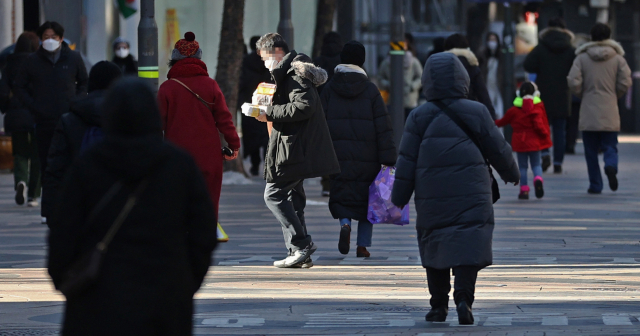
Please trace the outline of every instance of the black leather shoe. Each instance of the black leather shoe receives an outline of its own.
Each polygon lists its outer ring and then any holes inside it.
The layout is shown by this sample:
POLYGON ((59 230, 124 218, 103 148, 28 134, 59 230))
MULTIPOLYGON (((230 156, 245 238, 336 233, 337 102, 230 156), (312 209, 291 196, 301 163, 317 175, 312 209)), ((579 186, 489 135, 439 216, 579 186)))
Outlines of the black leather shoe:
POLYGON ((338 248, 341 254, 348 254, 350 249, 350 236, 351 228, 348 224, 344 224, 341 228, 340 232, 338 248))
POLYGON ((472 325, 474 322, 474 318, 472 314, 472 310, 470 306, 468 305, 466 301, 461 301, 463 302, 458 303, 457 308, 458 320, 460 325, 472 325))
POLYGON ((587 190, 588 194, 601 194, 601 191, 597 191, 590 189, 587 190))
POLYGON ((618 189, 618 185, 617 172, 615 168, 611 166, 608 166, 604 168, 605 173, 609 181, 610 190, 615 191, 618 189))
POLYGON ((448 314, 448 308, 446 307, 441 307, 437 308, 433 308, 426 314, 425 319, 428 322, 443 322, 445 321, 448 314))
POLYGON ((542 162, 541 164, 543 172, 546 172, 551 165, 551 159, 550 155, 545 155, 543 156, 542 157, 542 162))
POLYGON ((554 174, 561 174, 562 172, 562 166, 560 165, 554 165, 554 174))

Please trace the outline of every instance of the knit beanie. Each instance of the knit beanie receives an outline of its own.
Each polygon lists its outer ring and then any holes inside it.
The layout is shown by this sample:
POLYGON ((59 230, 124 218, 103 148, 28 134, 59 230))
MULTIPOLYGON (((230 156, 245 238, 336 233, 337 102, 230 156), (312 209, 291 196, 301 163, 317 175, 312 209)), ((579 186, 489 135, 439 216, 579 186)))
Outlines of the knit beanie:
POLYGON ((97 90, 104 90, 108 88, 115 80, 122 76, 122 72, 120 68, 115 64, 111 62, 107 61, 100 61, 94 65, 91 69, 89 74, 88 87, 88 93, 97 90))
POLYGON ((199 46, 199 43, 195 39, 195 34, 192 32, 188 32, 184 34, 184 38, 177 41, 172 52, 172 60, 181 60, 190 57, 201 59, 202 55, 202 51, 199 46))
POLYGON ((365 61, 366 53, 365 48, 361 42, 355 41, 350 41, 345 44, 342 51, 340 55, 342 65, 343 64, 352 64, 357 66, 362 67, 365 61))

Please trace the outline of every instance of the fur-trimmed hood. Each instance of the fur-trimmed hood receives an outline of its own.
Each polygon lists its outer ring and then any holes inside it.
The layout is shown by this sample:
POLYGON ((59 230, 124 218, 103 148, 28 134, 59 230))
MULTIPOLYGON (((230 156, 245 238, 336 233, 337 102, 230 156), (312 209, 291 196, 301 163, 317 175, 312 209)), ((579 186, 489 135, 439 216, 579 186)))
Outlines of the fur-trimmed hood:
POLYGON ((560 28, 556 27, 548 27, 539 32, 539 38, 542 39, 548 34, 551 32, 555 31, 560 32, 566 34, 571 37, 572 42, 575 38, 575 37, 574 33, 567 29, 560 28))
POLYGON ((586 53, 589 57, 595 61, 605 61, 610 59, 617 55, 624 56, 625 52, 622 46, 618 42, 611 39, 606 40, 594 42, 589 42, 584 44, 576 50, 576 56, 582 53, 586 53))
POLYGON ((327 72, 323 69, 313 64, 309 58, 309 61, 303 60, 299 60, 295 59, 291 64, 291 68, 298 76, 307 78, 316 86, 320 86, 326 82, 328 78, 327 72))
POLYGON ((449 50, 445 51, 446 53, 450 53, 455 55, 459 57, 463 57, 467 59, 469 65, 474 66, 479 66, 479 62, 477 58, 473 52, 471 50, 467 49, 458 48, 454 48, 449 50))
POLYGON ((572 43, 576 36, 571 32, 569 30, 555 27, 550 27, 541 31, 539 35, 540 39, 540 44, 546 47, 551 51, 555 53, 561 53, 572 47, 572 43))

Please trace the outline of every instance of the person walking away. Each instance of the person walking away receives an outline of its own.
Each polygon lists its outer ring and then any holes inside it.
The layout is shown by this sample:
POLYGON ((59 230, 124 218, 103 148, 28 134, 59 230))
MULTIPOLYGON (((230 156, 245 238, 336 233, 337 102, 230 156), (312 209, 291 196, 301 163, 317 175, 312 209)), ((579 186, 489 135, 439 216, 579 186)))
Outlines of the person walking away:
POLYGON ((90 71, 88 87, 88 96, 72 103, 70 111, 62 116, 55 130, 48 156, 47 170, 44 174, 43 194, 42 213, 52 214, 60 201, 59 193, 66 173, 75 159, 90 146, 101 140, 105 136, 102 127, 104 114, 102 107, 106 91, 112 83, 122 76, 122 72, 116 64, 106 61, 102 61, 95 64, 90 71))
POLYGON ((486 81, 486 85, 491 104, 493 107, 495 112, 496 118, 502 118, 504 114, 504 108, 503 99, 501 94, 504 69, 501 61, 502 53, 499 35, 491 31, 487 36, 485 45, 482 54, 484 61, 481 65, 482 76, 486 81))
POLYGON ((124 75, 138 76, 138 63, 136 59, 130 53, 130 42, 121 37, 119 37, 114 40, 113 44, 113 48, 114 56, 112 62, 116 64, 121 70, 124 75))
MULTIPOLYGON (((567 30, 563 18, 554 18, 548 21, 548 27, 540 32, 539 44, 527 55, 523 64, 527 72, 537 74, 536 81, 541 93, 541 98, 544 102, 552 131, 553 147, 553 159, 554 173, 561 174, 565 151, 566 133, 566 121, 571 112, 571 97, 569 88, 566 84, 566 77, 569 73, 575 57, 575 50, 572 44, 574 37, 573 33, 567 30)), ((546 172, 552 161, 548 148, 542 154, 542 169, 546 172)))
MULTIPOLYGON (((14 83, 14 93, 23 105, 27 107, 34 118, 35 124, 35 133, 40 164, 42 173, 46 172, 49 148, 57 125, 61 116, 69 111, 72 100, 86 96, 88 79, 86 68, 80 53, 71 50, 64 40, 64 29, 59 23, 47 21, 38 28, 37 34, 43 43, 35 53, 28 55, 19 71, 14 83)), ((42 212, 43 224, 46 223, 46 218, 49 214, 42 212)))
POLYGON ((209 268, 212 252, 216 245, 216 216, 203 177, 190 155, 163 141, 160 114, 152 88, 141 79, 128 77, 118 81, 104 98, 105 119, 104 124, 105 138, 80 155, 70 168, 63 185, 60 204, 50 219, 48 271, 57 289, 64 288, 70 279, 68 271, 79 259, 95 250, 119 216, 131 196, 135 194, 137 199, 121 226, 104 252, 97 280, 83 291, 67 296, 62 329, 62 335, 192 335, 193 313, 193 296, 200 286, 209 268))
MULTIPOLYGON (((569 154, 571 155, 575 154, 575 149, 578 138, 581 138, 579 128, 579 120, 581 103, 581 99, 572 94, 571 107, 571 115, 567 118, 566 137, 566 145, 565 154, 569 154)), ((591 36, 588 34, 584 34, 580 33, 575 35, 573 43, 574 48, 578 48, 586 43, 591 42, 591 36)))
POLYGON ((261 106, 262 113, 257 118, 260 122, 273 122, 265 164, 265 179, 267 183, 264 196, 266 205, 281 224, 288 256, 282 260, 274 262, 274 267, 285 268, 307 268, 313 266, 311 256, 317 248, 307 231, 304 214, 306 195, 303 187, 304 179, 336 174, 341 171, 334 151, 325 116, 316 87, 326 82, 327 76, 326 72, 313 64, 308 56, 289 49, 285 40, 278 33, 267 33, 257 43, 257 47, 277 86, 271 106, 261 106))
POLYGON ((598 23, 591 30, 592 42, 585 44, 576 50, 576 58, 567 79, 572 92, 582 98, 579 126, 583 136, 583 141, 590 183, 588 193, 593 194, 601 194, 603 186, 601 171, 598 161, 598 150, 602 150, 604 154, 604 170, 609 182, 610 189, 615 192, 618 188, 618 163, 617 136, 620 129, 620 118, 618 106, 618 99, 624 95, 632 84, 631 71, 624 57, 625 52, 619 43, 611 39, 611 29, 606 24, 598 23))
POLYGON ((167 80, 160 87, 158 93, 158 99, 165 132, 165 139, 184 149, 192 155, 203 174, 217 215, 222 184, 223 166, 223 160, 231 160, 236 157, 240 146, 240 140, 224 97, 216 81, 209 77, 206 64, 201 61, 202 51, 192 32, 187 32, 184 39, 177 41, 173 50, 167 80), (233 156, 223 155, 220 137, 221 132, 229 147, 233 151, 233 156))
MULTIPOLYGON (((260 36, 253 36, 250 41, 250 47, 252 52, 243 58, 239 88, 238 99, 238 110, 243 103, 251 103, 253 93, 261 82, 271 82, 271 76, 269 71, 265 66, 256 49, 256 43, 260 36)), ((259 167, 266 153, 268 142, 268 133, 266 125, 258 121, 254 118, 242 114, 242 142, 245 158, 250 156, 251 164, 250 172, 253 177, 259 175, 259 167), (260 154, 262 150, 264 154, 260 154)))
POLYGON ((478 60, 474 53, 469 48, 469 44, 466 38, 460 34, 453 34, 445 40, 445 52, 453 54, 459 58, 467 72, 470 79, 470 85, 467 99, 480 102, 482 104, 487 108, 492 118, 495 120, 496 118, 495 110, 488 92, 486 84, 479 65, 480 65, 478 60))
MULTIPOLYGON (((334 75, 334 70, 341 62, 340 56, 343 46, 341 35, 336 32, 328 32, 323 38, 323 42, 320 56, 314 58, 313 63, 326 71, 328 76, 327 82, 317 87, 317 90, 320 96, 324 88, 334 75)), ((321 178, 322 196, 325 197, 330 196, 331 184, 331 176, 324 176, 321 178)))
POLYGON ((334 218, 340 221, 340 237, 337 249, 343 254, 348 254, 350 249, 351 220, 358 220, 356 257, 371 257, 366 248, 371 246, 373 225, 367 220, 368 209, 369 187, 375 179, 382 165, 395 166, 397 156, 393 139, 393 132, 389 116, 382 98, 376 86, 369 79, 362 67, 365 61, 366 53, 364 46, 360 42, 350 41, 344 47, 341 54, 341 64, 336 67, 335 75, 325 88, 321 96, 322 106, 326 113, 327 122, 340 167, 341 173, 333 177, 329 204, 329 208, 334 218))
POLYGON ((454 297, 460 324, 473 324, 472 308, 477 275, 479 270, 492 264, 492 236, 494 224, 491 178, 485 161, 485 157, 505 182, 518 183, 520 176, 509 145, 495 125, 487 108, 479 103, 465 99, 469 91, 470 79, 461 61, 451 53, 440 53, 430 57, 426 63, 422 83, 428 102, 413 111, 408 118, 400 146, 395 180, 392 192, 392 202, 399 207, 406 206, 415 190, 416 222, 417 235, 422 264, 426 269, 430 297, 431 310, 426 316, 427 321, 445 321, 448 313, 448 294, 450 290, 450 273, 452 268, 455 276, 454 297), (449 115, 457 116, 481 146, 482 151, 467 134, 449 115))
MULTIPOLYGON (((405 120, 410 112, 411 111, 418 106, 419 90, 421 86, 422 66, 417 58, 409 51, 407 51, 407 45, 405 42, 405 53, 403 63, 404 78, 403 93, 403 104, 405 111, 405 120)), ((387 56, 380 65, 378 77, 381 90, 391 92, 391 65, 390 56, 387 56)))
POLYGON ((31 207, 37 206, 41 191, 41 178, 40 165, 34 127, 34 120, 28 109, 17 97, 14 92, 14 81, 22 65, 29 55, 36 51, 39 46, 39 40, 36 34, 29 32, 23 32, 16 42, 14 52, 8 56, 7 65, 2 72, 0 83, 0 111, 5 114, 4 121, 5 131, 11 135, 14 164, 14 177, 15 203, 21 205, 26 204, 31 207))
POLYGON ((503 127, 507 125, 512 125, 513 131, 511 144, 513 149, 517 154, 518 162, 520 173, 520 188, 519 199, 528 200, 530 190, 527 177, 529 163, 534 176, 534 183, 535 195, 538 199, 543 197, 544 193, 540 151, 551 147, 552 145, 549 126, 543 101, 539 98, 540 94, 534 82, 524 82, 518 91, 518 96, 514 102, 514 106, 508 110, 504 117, 495 122, 498 127, 503 127))

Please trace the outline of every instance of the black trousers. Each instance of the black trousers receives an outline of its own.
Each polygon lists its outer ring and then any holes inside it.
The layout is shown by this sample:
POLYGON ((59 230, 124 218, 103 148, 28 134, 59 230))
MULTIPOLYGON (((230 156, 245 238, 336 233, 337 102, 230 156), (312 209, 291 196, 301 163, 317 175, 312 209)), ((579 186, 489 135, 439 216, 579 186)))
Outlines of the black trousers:
MULTIPOLYGON (((45 174, 47 167, 47 161, 49 150, 55 131, 55 125, 46 125, 36 124, 36 128, 35 132, 38 150, 38 155, 40 160, 41 170, 41 176, 42 184, 45 185, 45 174)), ((44 217, 50 216, 50 214, 44 212, 40 214, 44 217)), ((44 196, 42 202, 45 203, 44 196)), ((50 203, 53 200, 49 200, 50 203)))
MULTIPOLYGON (((448 307, 448 294, 451 288, 450 277, 451 269, 438 269, 427 267, 426 270, 429 291, 431 295, 430 304, 432 308, 444 307, 448 307)), ((454 300, 456 305, 465 300, 469 306, 473 305, 476 280, 479 269, 475 266, 459 266, 453 268, 453 273, 455 277, 454 282, 454 300)))

